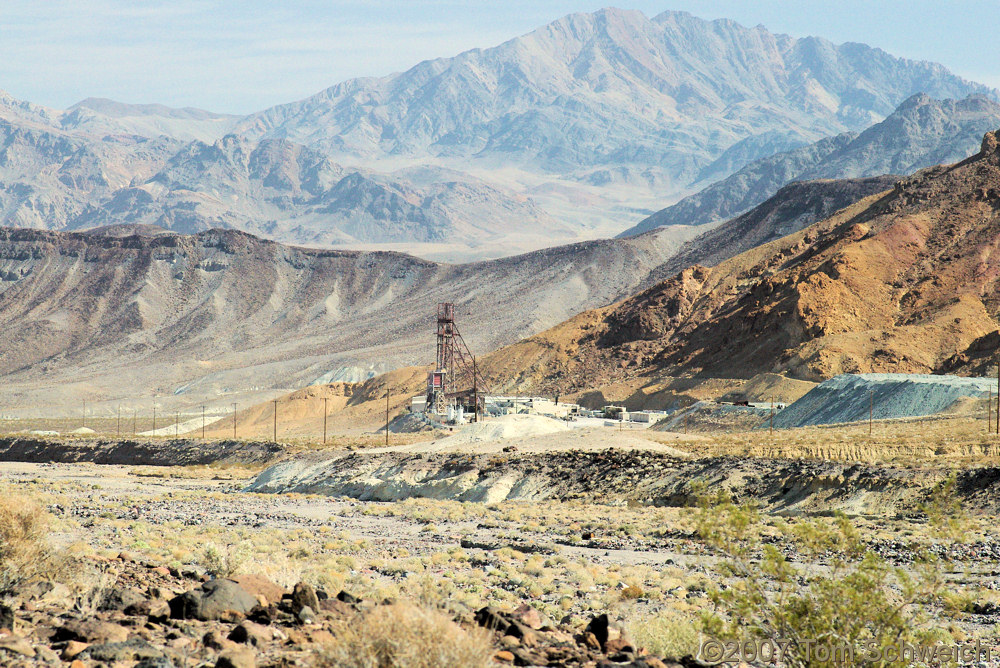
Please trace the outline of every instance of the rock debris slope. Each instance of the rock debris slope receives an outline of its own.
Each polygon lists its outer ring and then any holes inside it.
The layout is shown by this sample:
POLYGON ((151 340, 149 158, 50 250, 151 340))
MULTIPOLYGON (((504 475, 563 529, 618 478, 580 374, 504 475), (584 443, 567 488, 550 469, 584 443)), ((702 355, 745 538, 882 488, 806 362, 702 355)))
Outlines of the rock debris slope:
POLYGON ((997 379, 960 377, 947 375, 893 374, 843 374, 821 383, 789 406, 774 416, 775 428, 787 428, 868 420, 870 415, 876 420, 934 415, 952 407, 963 398, 982 398, 997 387, 997 379))

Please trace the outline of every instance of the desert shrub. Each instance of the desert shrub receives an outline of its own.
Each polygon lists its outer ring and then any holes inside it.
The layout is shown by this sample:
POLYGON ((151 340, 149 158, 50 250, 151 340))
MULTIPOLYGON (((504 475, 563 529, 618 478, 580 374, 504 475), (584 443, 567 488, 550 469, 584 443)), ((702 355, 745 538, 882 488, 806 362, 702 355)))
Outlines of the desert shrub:
POLYGON ((632 584, 624 588, 620 593, 621 600, 632 600, 641 598, 646 595, 643 589, 636 585, 632 584))
POLYGON ((643 648, 655 656, 678 658, 697 655, 699 648, 699 628, 697 620, 685 615, 672 611, 668 611, 652 616, 645 614, 635 616, 626 622, 627 629, 637 646, 643 648))
POLYGON ((63 574, 62 561, 51 547, 48 538, 49 516, 37 503, 16 495, 0 495, 0 593, 7 592, 25 582, 37 579, 54 579, 63 574))
POLYGON ((226 545, 220 546, 211 542, 205 545, 202 557, 203 565, 210 574, 216 577, 229 577, 241 572, 253 557, 253 549, 251 545, 245 542, 232 545, 226 545))
MULTIPOLYGON (((724 491, 700 496, 697 529, 700 536, 725 556, 719 570, 728 586, 712 588, 709 593, 715 608, 702 614, 702 628, 709 636, 721 639, 742 640, 754 637, 789 641, 785 662, 792 666, 834 666, 838 657, 822 663, 807 646, 853 646, 861 657, 868 643, 883 647, 901 642, 925 646, 936 639, 923 612, 923 604, 941 599, 942 571, 940 562, 932 557, 921 559, 911 571, 894 567, 868 548, 849 519, 842 515, 778 526, 785 540, 803 554, 802 564, 789 560, 776 543, 760 544, 761 520, 757 509, 750 505, 737 506, 724 491)), ((936 517, 927 514, 932 523, 946 531, 955 529, 946 510, 936 517)))
POLYGON ((317 655, 317 666, 335 668, 472 668, 489 665, 493 652, 489 635, 481 629, 464 630, 445 614, 437 610, 422 608, 407 604, 397 604, 378 607, 354 619, 343 622, 334 632, 335 640, 323 648, 317 655))

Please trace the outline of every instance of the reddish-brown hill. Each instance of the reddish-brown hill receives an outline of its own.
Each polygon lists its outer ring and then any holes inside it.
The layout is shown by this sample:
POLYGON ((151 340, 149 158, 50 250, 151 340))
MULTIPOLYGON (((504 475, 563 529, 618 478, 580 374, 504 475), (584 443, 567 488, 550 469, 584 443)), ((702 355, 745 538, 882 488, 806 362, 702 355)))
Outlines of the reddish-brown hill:
POLYGON ((926 169, 898 183, 892 190, 866 198, 801 231, 753 249, 710 268, 694 266, 614 306, 583 313, 558 326, 495 353, 483 364, 498 381, 538 389, 580 389, 656 373, 745 378, 767 370, 812 381, 845 372, 911 372, 970 371, 997 357, 1000 266, 1000 152, 997 133, 986 134, 980 153, 958 164, 926 169))

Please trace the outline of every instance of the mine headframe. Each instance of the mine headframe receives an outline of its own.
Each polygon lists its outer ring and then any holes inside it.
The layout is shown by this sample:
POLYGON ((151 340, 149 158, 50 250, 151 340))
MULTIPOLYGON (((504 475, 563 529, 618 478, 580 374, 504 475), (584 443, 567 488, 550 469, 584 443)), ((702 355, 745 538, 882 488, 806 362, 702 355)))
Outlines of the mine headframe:
POLYGON ((436 337, 437 341, 435 370, 428 375, 427 390, 427 409, 439 414, 445 414, 449 405, 455 403, 473 407, 477 417, 480 412, 483 398, 489 391, 479 372, 476 360, 464 340, 455 321, 453 303, 439 303, 437 309, 436 337))

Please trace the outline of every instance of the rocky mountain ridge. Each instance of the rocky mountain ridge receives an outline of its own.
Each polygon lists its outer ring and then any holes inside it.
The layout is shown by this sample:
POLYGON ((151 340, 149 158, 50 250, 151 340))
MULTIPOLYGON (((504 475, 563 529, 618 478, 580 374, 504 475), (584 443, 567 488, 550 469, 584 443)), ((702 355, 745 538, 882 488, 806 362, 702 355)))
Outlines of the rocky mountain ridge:
POLYGON ((746 211, 774 195, 782 186, 793 181, 823 179, 851 179, 892 174, 905 175, 929 166, 957 162, 975 151, 984 133, 1000 126, 1000 104, 986 97, 974 96, 959 100, 936 100, 924 94, 917 94, 906 100, 884 120, 859 133, 845 133, 752 162, 735 173, 656 213, 618 236, 629 236, 660 227, 678 224, 696 225, 729 219, 746 211))
POLYGON ((801 231, 753 249, 710 268, 695 265, 621 303, 582 314, 550 330, 493 354, 481 366, 501 378, 505 366, 519 371, 509 383, 540 389, 559 387, 563 392, 651 374, 712 376, 747 378, 764 371, 817 381, 842 373, 890 372, 933 373, 975 370, 997 339, 1000 308, 1000 255, 996 254, 1000 228, 1000 142, 993 132, 985 134, 979 153, 957 164, 929 168, 898 182, 890 191, 870 196, 801 231))

